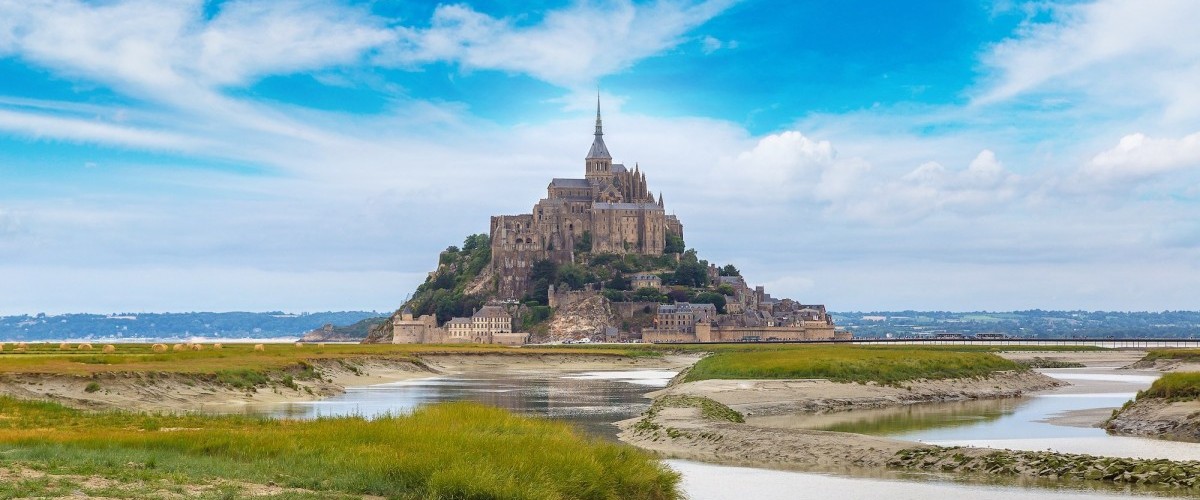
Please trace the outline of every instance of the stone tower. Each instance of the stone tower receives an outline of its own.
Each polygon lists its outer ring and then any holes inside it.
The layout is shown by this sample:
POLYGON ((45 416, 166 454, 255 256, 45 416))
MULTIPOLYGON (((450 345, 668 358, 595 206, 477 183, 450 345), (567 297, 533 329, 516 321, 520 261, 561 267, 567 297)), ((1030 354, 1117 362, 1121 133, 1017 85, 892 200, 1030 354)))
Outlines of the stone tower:
POLYGON ((585 160, 586 166, 585 178, 594 184, 600 182, 607 183, 612 177, 612 158, 604 142, 603 138, 602 123, 600 111, 599 95, 597 98, 597 108, 594 137, 595 136, 593 143, 585 160))

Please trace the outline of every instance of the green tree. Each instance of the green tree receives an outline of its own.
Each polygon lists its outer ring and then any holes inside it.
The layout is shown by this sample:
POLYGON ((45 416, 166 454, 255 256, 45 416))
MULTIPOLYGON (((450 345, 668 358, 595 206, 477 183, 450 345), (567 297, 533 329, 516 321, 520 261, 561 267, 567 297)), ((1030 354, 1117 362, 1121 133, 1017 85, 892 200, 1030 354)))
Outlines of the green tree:
POLYGON ((664 253, 683 253, 686 247, 682 236, 671 233, 667 233, 665 242, 664 253))
POLYGON ((548 305, 548 287, 557 282, 558 273, 557 265, 552 261, 544 259, 533 262, 531 267, 530 278, 530 288, 527 295, 528 299, 538 302, 541 305, 548 305))
POLYGON ((626 300, 625 294, 621 291, 612 289, 605 289, 602 293, 609 301, 614 302, 625 302, 626 300))
POLYGON ((666 302, 667 297, 656 289, 648 287, 644 287, 634 291, 634 301, 653 302, 666 302))
POLYGON ((592 237, 590 231, 584 231, 581 236, 579 240, 575 242, 575 251, 581 253, 590 252, 592 248, 592 237))
POLYGON ((631 281, 622 274, 616 274, 605 284, 606 288, 616 290, 629 290, 631 286, 631 281))
POLYGON ((557 278, 554 282, 563 284, 567 286, 571 289, 577 290, 581 289, 590 281, 588 272, 584 267, 574 264, 567 264, 558 268, 557 273, 557 278))
POLYGON ((679 285, 700 288, 708 286, 709 279, 707 274, 708 266, 707 261, 699 260, 694 249, 683 253, 677 266, 672 276, 671 283, 679 285))
POLYGON ((740 272, 735 266, 731 264, 727 264, 719 269, 719 276, 741 276, 740 272))
POLYGON ((726 300, 725 296, 718 293, 710 292, 703 292, 696 295, 692 300, 693 303, 707 303, 712 304, 716 307, 718 314, 725 314, 726 300))
POLYGON ((734 288, 728 284, 722 284, 717 287, 717 292, 725 296, 734 296, 735 292, 734 288))
POLYGON ((473 234, 466 238, 463 244, 462 251, 466 253, 471 253, 481 248, 490 246, 490 239, 488 235, 484 234, 473 234))

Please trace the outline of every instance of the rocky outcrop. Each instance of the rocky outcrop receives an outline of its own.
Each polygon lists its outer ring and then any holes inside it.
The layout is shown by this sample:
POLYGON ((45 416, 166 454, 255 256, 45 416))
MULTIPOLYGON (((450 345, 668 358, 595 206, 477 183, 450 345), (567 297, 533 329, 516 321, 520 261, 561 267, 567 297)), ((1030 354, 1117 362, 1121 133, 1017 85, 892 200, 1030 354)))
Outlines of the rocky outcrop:
POLYGON ((303 336, 299 341, 312 343, 319 342, 359 342, 367 338, 370 330, 384 322, 387 318, 377 317, 363 320, 351 325, 337 326, 327 324, 320 328, 312 330, 303 336))
POLYGON ((1120 409, 1105 425, 1107 431, 1112 434, 1148 437, 1180 441, 1200 442, 1200 401, 1172 401, 1160 398, 1142 397, 1120 409))
POLYGON ((564 305, 556 310, 548 328, 550 340, 559 340, 589 338, 604 335, 606 329, 616 328, 619 322, 609 301, 600 294, 594 294, 589 297, 564 305))

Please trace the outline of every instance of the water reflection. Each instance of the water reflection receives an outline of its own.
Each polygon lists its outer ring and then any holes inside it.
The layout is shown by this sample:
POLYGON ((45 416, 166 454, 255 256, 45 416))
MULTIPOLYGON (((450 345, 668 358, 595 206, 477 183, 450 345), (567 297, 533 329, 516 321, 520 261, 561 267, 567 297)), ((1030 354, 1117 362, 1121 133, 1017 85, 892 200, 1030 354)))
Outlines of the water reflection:
POLYGON ((983 400, 935 404, 911 405, 900 407, 860 410, 822 414, 806 414, 759 417, 752 417, 748 420, 757 425, 811 429, 875 435, 900 435, 924 430, 974 426, 982 423, 995 421, 1014 412, 1029 401, 1019 399, 983 400))
POLYGON ((344 394, 319 401, 271 404, 251 404, 242 409, 244 413, 280 418, 303 419, 350 415, 374 418, 382 415, 408 413, 423 405, 440 402, 459 401, 472 401, 502 408, 522 414, 553 418, 573 423, 591 434, 615 439, 616 429, 611 423, 636 416, 648 407, 646 392, 665 385, 676 372, 652 370, 617 372, 590 372, 562 374, 498 373, 482 374, 476 373, 411 380, 361 387, 349 387, 344 394))

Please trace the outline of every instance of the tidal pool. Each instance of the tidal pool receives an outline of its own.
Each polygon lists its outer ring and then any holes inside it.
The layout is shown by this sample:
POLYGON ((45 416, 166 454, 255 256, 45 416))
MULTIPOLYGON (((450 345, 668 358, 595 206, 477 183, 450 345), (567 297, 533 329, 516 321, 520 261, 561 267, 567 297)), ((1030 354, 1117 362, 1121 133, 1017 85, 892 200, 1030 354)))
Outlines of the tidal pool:
POLYGON ((1048 375, 1075 384, 1023 398, 928 404, 817 415, 788 415, 750 418, 754 424, 870 434, 946 446, 965 446, 1087 454, 1118 457, 1200 460, 1200 444, 1108 435, 1104 429, 1093 426, 1153 382, 1158 375, 1139 373, 1116 373, 1112 370, 1058 369, 1043 371, 1048 375), (1064 416, 1081 415, 1085 425, 1062 425, 1064 416))
POLYGON ((637 416, 650 405, 644 393, 665 386, 677 372, 661 370, 629 370, 547 374, 526 372, 470 373, 417 379, 360 387, 350 387, 341 395, 317 401, 290 403, 252 404, 245 407, 243 412, 281 418, 307 419, 328 416, 354 415, 371 418, 386 414, 404 414, 426 404, 454 401, 473 401, 510 410, 521 414, 546 417, 570 422, 594 435, 615 439, 617 430, 613 422, 637 416))
MULTIPOLYGON (((345 394, 320 401, 248 406, 246 412, 288 418, 315 418, 323 416, 356 415, 366 417, 409 412, 423 404, 446 401, 475 401, 530 415, 541 416, 571 422, 593 435, 615 440, 616 429, 612 422, 636 416, 649 407, 644 393, 666 385, 676 372, 656 370, 571 372, 567 373, 473 373, 426 378, 348 389, 345 394)), ((1029 398, 911 406, 903 408, 837 413, 818 417, 817 424, 781 421, 772 424, 892 436, 938 443, 1044 450, 1076 451, 1081 446, 1089 452, 1118 450, 1119 456, 1138 456, 1114 444, 1123 439, 1148 442, 1137 447, 1157 449, 1156 456, 1178 444, 1179 451, 1168 453, 1171 458, 1199 457, 1200 445, 1107 436, 1102 430, 1053 425, 1043 421, 1063 411, 1120 405, 1153 379, 1116 378, 1115 382, 1130 385, 1089 392, 1082 384, 1029 398)), ((724 466, 669 459, 666 464, 681 473, 683 489, 690 500, 881 498, 895 500, 952 497, 989 500, 1110 499, 1131 496, 1129 491, 985 485, 954 482, 944 476, 881 472, 882 477, 863 477, 724 466)), ((1103 375, 1069 371, 1063 378, 1083 381, 1103 375)), ((1110 377, 1099 381, 1114 382, 1110 377)))

